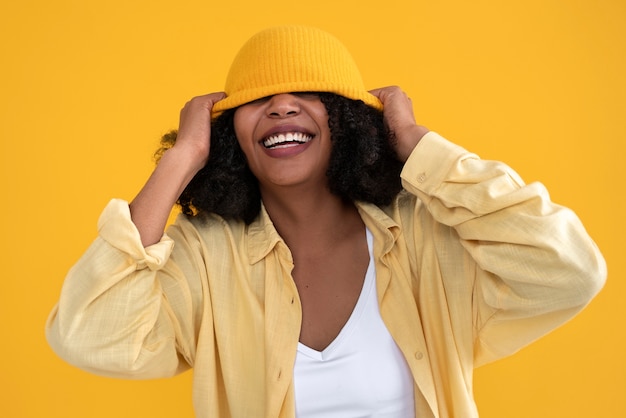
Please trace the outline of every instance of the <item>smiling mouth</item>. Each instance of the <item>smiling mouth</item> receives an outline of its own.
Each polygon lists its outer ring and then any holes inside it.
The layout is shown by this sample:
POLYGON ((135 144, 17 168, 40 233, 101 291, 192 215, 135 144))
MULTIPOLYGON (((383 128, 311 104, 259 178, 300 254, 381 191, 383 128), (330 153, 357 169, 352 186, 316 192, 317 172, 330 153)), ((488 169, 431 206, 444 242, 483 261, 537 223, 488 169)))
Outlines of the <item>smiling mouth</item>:
POLYGON ((280 148, 299 145, 305 144, 313 139, 313 135, 308 134, 300 132, 285 132, 282 133, 271 135, 262 141, 262 145, 266 148, 271 149, 280 148))

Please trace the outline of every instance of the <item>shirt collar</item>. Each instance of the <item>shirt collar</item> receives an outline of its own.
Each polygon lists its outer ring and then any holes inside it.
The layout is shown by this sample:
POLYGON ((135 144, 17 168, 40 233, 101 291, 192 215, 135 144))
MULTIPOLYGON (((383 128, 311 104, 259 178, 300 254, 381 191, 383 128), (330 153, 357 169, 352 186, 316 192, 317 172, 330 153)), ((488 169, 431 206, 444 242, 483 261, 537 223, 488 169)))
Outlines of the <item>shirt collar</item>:
POLYGON ((248 227, 248 251, 250 262, 250 264, 255 264, 267 256, 279 242, 284 242, 276 230, 263 204, 261 202, 261 209, 259 214, 255 219, 248 227))
MULTIPOLYGON (((276 230, 263 204, 261 204, 261 209, 259 214, 255 219, 248 227, 248 251, 250 264, 255 264, 264 258, 280 243, 285 243, 276 230)), ((383 244, 381 249, 383 254, 389 252, 400 235, 400 227, 387 213, 375 205, 369 203, 359 202, 354 202, 365 224, 373 234, 375 242, 383 244)))
POLYGON ((386 212, 393 211, 396 206, 396 202, 384 210, 373 204, 362 202, 356 202, 357 208, 365 224, 373 234, 374 242, 379 245, 383 245, 379 248, 382 255, 390 252, 401 233, 401 229, 398 223, 386 212))

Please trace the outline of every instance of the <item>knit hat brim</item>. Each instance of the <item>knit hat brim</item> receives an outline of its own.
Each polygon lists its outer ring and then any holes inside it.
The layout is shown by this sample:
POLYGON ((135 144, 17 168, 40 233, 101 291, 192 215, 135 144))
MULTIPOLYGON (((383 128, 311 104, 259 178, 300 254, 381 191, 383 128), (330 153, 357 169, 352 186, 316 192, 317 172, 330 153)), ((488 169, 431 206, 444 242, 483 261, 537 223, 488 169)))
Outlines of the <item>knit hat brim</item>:
POLYGON ((325 92, 332 93, 354 100, 361 100, 367 105, 382 111, 383 106, 379 99, 375 96, 366 91, 356 89, 351 91, 341 86, 334 87, 327 85, 322 86, 318 83, 294 82, 261 87, 263 88, 252 89, 235 93, 221 100, 214 105, 213 112, 214 117, 218 116, 226 110, 235 108, 261 98, 278 94, 286 93, 309 92, 325 92))
POLYGON ((216 103, 213 108, 214 118, 225 111, 264 97, 284 93, 307 92, 330 92, 350 99, 363 101, 367 105, 382 111, 383 106, 379 99, 366 90, 355 62, 343 44, 331 35, 318 29, 300 26, 278 26, 258 33, 245 43, 235 58, 229 71, 225 87, 226 98, 216 103))

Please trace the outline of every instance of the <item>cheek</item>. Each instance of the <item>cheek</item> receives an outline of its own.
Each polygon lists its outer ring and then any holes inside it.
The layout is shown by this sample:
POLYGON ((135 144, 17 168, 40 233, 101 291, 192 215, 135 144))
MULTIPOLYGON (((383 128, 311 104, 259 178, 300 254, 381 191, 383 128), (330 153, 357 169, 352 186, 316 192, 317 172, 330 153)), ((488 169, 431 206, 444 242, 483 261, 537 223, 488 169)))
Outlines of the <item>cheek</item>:
POLYGON ((321 133, 328 135, 328 137, 330 137, 329 116, 325 108, 321 108, 323 109, 319 109, 315 117, 318 122, 320 130, 323 132, 321 133))
POLYGON ((245 111, 241 111, 239 108, 235 113, 233 121, 235 135, 240 146, 242 150, 246 153, 246 150, 250 147, 252 135, 252 125, 248 121, 249 119, 245 111))
POLYGON ((242 133, 242 130, 245 130, 245 124, 243 121, 245 118, 245 114, 241 112, 241 109, 237 109, 233 117, 233 124, 236 137, 239 139, 242 133))

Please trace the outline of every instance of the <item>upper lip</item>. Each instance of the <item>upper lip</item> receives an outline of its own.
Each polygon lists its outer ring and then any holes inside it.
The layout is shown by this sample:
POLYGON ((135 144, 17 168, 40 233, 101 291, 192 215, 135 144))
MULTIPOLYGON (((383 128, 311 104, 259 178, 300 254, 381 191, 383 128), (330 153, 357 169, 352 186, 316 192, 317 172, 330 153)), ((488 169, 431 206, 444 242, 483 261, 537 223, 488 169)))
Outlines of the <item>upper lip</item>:
POLYGON ((296 125, 278 125, 273 127, 264 133, 259 141, 261 142, 265 140, 271 136, 276 135, 282 133, 302 133, 307 135, 314 136, 315 135, 303 127, 296 125))

